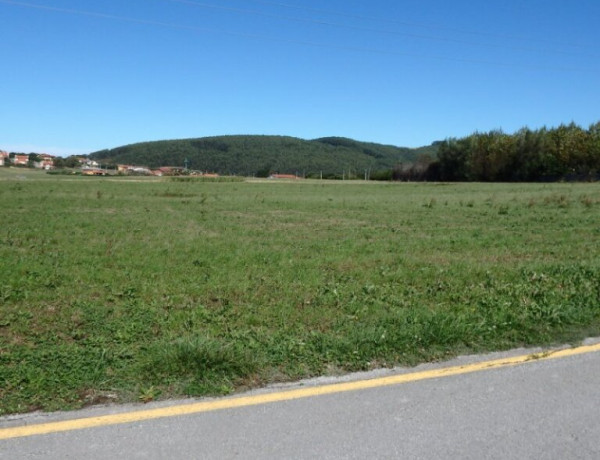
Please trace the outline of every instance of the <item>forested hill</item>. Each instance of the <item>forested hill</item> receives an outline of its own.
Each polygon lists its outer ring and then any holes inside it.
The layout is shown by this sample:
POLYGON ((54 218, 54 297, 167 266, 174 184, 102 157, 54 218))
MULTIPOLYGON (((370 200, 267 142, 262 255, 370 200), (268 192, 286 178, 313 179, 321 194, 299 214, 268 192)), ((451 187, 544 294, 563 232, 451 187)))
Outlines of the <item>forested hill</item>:
POLYGON ((349 173, 360 176, 367 170, 376 171, 389 170, 401 163, 413 162, 421 155, 436 156, 437 144, 416 149, 361 142, 345 138, 335 137, 307 140, 284 136, 260 136, 242 135, 198 138, 194 139, 170 140, 138 143, 92 153, 89 157, 105 164, 126 164, 143 165, 151 168, 163 166, 182 166, 186 165, 191 169, 214 172, 222 174, 253 175, 266 175, 270 173, 297 173, 301 175, 340 175, 349 173))

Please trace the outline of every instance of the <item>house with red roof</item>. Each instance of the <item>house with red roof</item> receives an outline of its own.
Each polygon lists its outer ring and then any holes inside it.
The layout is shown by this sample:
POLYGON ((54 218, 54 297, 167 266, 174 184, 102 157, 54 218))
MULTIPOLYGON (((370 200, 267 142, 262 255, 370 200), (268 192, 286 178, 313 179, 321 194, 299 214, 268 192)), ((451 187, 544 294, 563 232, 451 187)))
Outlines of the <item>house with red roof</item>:
POLYGON ((299 177, 295 175, 291 174, 272 174, 268 177, 271 179, 299 179, 299 177))
POLYGON ((38 161, 34 161, 34 167, 36 168, 48 170, 52 169, 54 166, 54 156, 47 154, 39 154, 38 157, 38 161))
POLYGON ((15 154, 13 158, 12 159, 12 163, 16 166, 27 166, 29 161, 29 155, 25 154, 15 154))

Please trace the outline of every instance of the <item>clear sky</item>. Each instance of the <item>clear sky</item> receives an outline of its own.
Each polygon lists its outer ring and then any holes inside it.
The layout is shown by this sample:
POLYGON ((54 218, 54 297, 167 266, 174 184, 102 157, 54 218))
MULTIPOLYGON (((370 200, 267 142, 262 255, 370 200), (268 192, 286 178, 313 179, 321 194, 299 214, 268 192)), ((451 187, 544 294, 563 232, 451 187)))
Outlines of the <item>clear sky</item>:
POLYGON ((11 151, 44 152, 66 156, 143 141, 231 134, 278 134, 310 139, 327 136, 343 136, 359 140, 414 147, 442 139, 495 129, 511 133, 524 126, 536 128, 574 122, 586 128, 600 119, 600 0, 270 0, 0 0, 0 149, 11 151))

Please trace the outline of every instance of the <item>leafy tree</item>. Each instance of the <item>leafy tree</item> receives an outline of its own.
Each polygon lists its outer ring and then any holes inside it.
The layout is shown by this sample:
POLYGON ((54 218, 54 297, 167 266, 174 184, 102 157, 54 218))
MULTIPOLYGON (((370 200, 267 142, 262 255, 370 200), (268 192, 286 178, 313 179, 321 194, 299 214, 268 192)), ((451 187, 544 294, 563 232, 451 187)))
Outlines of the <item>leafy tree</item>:
POLYGON ((468 167, 467 163, 470 155, 470 144, 469 139, 459 139, 451 138, 439 144, 438 151, 440 179, 446 181, 463 181, 468 179, 468 167))
POLYGON ((28 157, 28 162, 27 166, 32 169, 35 165, 35 163, 41 161, 41 159, 39 155, 35 153, 30 153, 28 157))
POLYGON ((65 159, 62 157, 55 157, 54 160, 54 166, 56 169, 60 169, 65 168, 65 159))
POLYGON ((589 136, 588 141, 589 156, 590 172, 589 170, 590 177, 596 177, 600 172, 600 122, 598 122, 589 126, 588 132, 589 136))
POLYGON ((65 167, 70 168, 76 168, 81 166, 80 162, 77 156, 68 156, 64 161, 65 167))

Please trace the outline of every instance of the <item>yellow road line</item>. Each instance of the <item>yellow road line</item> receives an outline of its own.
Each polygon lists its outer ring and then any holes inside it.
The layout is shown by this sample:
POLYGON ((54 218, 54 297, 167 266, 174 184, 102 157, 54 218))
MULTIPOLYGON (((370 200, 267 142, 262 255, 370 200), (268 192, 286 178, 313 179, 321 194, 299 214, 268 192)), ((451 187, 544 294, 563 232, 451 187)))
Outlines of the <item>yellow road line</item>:
POLYGON ((337 383, 278 392, 214 400, 146 410, 78 419, 22 426, 0 429, 0 440, 96 427, 113 425, 220 410, 284 401, 317 396, 400 384, 475 372, 517 365, 533 361, 554 359, 600 351, 600 344, 548 351, 444 368, 351 382, 337 383))

